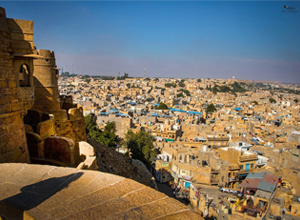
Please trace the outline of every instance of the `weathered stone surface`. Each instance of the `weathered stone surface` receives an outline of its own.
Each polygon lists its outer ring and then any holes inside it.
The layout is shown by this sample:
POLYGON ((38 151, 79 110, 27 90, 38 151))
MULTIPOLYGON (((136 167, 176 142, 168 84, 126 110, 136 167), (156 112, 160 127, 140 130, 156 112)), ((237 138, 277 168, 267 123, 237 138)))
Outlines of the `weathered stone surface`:
POLYGON ((134 181, 110 174, 102 173, 95 171, 89 171, 58 167, 37 165, 13 164, 0 164, 0 171, 4 170, 4 173, 0 172, 0 193, 1 197, 0 206, 0 213, 2 213, 3 207, 10 207, 20 211, 26 210, 27 219, 52 219, 56 218, 67 219, 154 219, 192 219, 202 219, 199 215, 190 211, 185 205, 161 193, 134 181), (10 177, 2 179, 5 175, 10 177))
POLYGON ((74 195, 78 194, 79 191, 88 184, 91 180, 91 179, 95 178, 95 174, 93 173, 85 172, 81 173, 80 171, 72 169, 74 173, 79 172, 80 176, 82 173, 82 176, 75 181, 72 182, 62 191, 57 192, 56 194, 51 197, 51 200, 47 200, 42 203, 41 204, 38 208, 43 211, 49 211, 60 208, 65 203, 74 195))
POLYGON ((43 121, 39 123, 38 123, 36 131, 40 136, 42 140, 44 140, 48 137, 53 136, 51 135, 55 135, 55 129, 54 120, 50 119, 49 120, 43 121))
POLYGON ((0 201, 4 199, 14 195, 20 192, 19 188, 20 186, 16 184, 12 183, 1 183, 0 186, 3 191, 0 196, 0 201))
POLYGON ((43 165, 45 166, 39 166, 39 170, 30 169, 32 168, 27 168, 28 164, 12 164, 9 163, 5 164, 1 164, 0 167, 1 172, 0 173, 0 180, 1 182, 12 183, 16 184, 20 186, 25 186, 42 178, 40 177, 50 170, 56 168, 54 167, 49 166, 43 165))
POLYGON ((68 110, 69 119, 72 120, 82 119, 83 117, 83 109, 81 108, 72 108, 68 110))
POLYGON ((96 156, 89 156, 85 159, 84 164, 85 162, 85 169, 92 170, 97 170, 97 163, 96 156))
MULTIPOLYGON (((113 175, 104 175, 104 173, 98 172, 96 176, 92 179, 83 187, 75 194, 69 198, 69 201, 73 201, 78 199, 82 197, 87 195, 92 194, 100 190, 106 186, 111 184, 115 184, 118 182, 122 181, 124 178, 119 176, 113 175)), ((92 171, 84 171, 85 173, 88 172, 94 172, 92 171)))
POLYGON ((37 134, 33 132, 27 132, 26 135, 28 147, 30 154, 31 157, 36 157, 43 156, 44 154, 43 143, 41 137, 37 134))
POLYGON ((62 109, 61 110, 51 111, 51 112, 54 116, 56 121, 58 121, 63 122, 68 120, 68 118, 66 110, 62 109))
POLYGON ((55 136, 57 137, 49 137, 45 140, 44 145, 44 157, 47 159, 51 159, 66 163, 67 164, 74 164, 74 142, 70 139, 65 137, 61 137, 55 136))
POLYGON ((79 141, 79 151, 80 155, 89 156, 94 156, 95 154, 93 146, 92 146, 86 142, 85 141, 81 141, 80 143, 79 141))

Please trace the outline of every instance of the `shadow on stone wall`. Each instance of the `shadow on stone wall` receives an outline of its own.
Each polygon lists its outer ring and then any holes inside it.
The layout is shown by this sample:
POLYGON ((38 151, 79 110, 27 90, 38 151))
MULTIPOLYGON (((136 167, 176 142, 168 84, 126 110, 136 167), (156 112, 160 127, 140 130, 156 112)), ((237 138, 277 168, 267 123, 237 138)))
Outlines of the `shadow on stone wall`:
MULTIPOLYGON (((33 108, 41 111, 49 113, 54 110, 58 110, 59 106, 57 106, 57 102, 59 98, 58 95, 56 98, 54 94, 50 93, 50 90, 49 90, 45 87, 43 85, 37 78, 38 77, 33 76, 33 82, 35 89, 35 101, 34 106, 33 108), (42 100, 42 104, 41 102, 42 100)), ((53 93, 55 92, 53 91, 52 91, 53 93)))
POLYGON ((51 178, 29 185, 25 186, 20 189, 20 193, 0 201, 0 216, 8 219, 23 219, 23 211, 27 211, 32 209, 40 205, 40 204, 56 194, 57 193, 67 187, 74 181, 78 180, 83 174, 83 172, 79 172, 77 173, 68 175, 60 177, 55 177, 51 178))
POLYGON ((0 124, 0 128, 1 132, 0 137, 0 162, 17 162, 30 163, 26 141, 24 125, 22 121, 22 117, 33 104, 32 94, 32 90, 30 86, 30 79, 32 68, 32 58, 23 56, 25 54, 32 54, 32 48, 30 43, 26 39, 27 39, 33 36, 29 34, 25 37, 25 33, 29 33, 31 33, 33 28, 33 22, 27 21, 8 19, 6 17, 4 9, 0 7, 0 60, 1 66, 0 81, 5 82, 0 89, 0 113, 1 117, 0 124), (19 87, 20 84, 25 87, 19 87), (21 75, 22 81, 20 78, 21 75))

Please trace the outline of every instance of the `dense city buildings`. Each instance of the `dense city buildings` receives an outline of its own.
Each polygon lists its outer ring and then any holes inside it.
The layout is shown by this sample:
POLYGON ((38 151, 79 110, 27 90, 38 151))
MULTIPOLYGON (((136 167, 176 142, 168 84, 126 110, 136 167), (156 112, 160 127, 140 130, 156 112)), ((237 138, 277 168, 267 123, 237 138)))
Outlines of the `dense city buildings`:
POLYGON ((165 183, 172 182, 176 187, 181 188, 180 192, 187 192, 192 206, 196 210, 204 216, 211 215, 221 218, 231 216, 235 219, 247 218, 252 219, 270 218, 285 215, 299 216, 297 200, 300 196, 299 165, 300 138, 299 127, 299 111, 300 87, 296 84, 281 84, 277 82, 258 82, 233 79, 208 79, 148 78, 117 77, 77 76, 60 76, 59 87, 62 94, 73 96, 73 102, 82 107, 85 115, 93 115, 99 128, 103 129, 108 122, 115 122, 117 134, 123 139, 128 130, 148 132, 155 140, 154 146, 161 152, 153 161, 151 171, 158 182, 165 183))
POLYGON ((131 77, 127 72, 122 76, 100 76, 78 75, 66 72, 58 73, 54 51, 38 49, 33 42, 33 21, 6 18, 5 10, 0 8, 0 140, 0 219, 209 219, 300 219, 300 114, 299 110, 300 86, 296 84, 282 84, 278 82, 258 82, 247 80, 202 78, 200 73, 198 79, 178 78, 131 77), (133 144, 141 148, 132 148, 133 144))

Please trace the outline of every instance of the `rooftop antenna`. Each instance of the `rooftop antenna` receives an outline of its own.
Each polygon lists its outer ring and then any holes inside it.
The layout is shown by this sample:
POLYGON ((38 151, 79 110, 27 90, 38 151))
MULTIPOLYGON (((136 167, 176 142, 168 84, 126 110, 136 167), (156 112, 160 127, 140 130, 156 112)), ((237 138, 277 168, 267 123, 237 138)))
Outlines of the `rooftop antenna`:
POLYGON ((124 76, 126 72, 126 68, 124 68, 124 76))
POLYGON ((120 68, 118 72, 118 77, 120 77, 120 68))
POLYGON ((146 78, 146 66, 145 64, 144 71, 144 78, 146 78))

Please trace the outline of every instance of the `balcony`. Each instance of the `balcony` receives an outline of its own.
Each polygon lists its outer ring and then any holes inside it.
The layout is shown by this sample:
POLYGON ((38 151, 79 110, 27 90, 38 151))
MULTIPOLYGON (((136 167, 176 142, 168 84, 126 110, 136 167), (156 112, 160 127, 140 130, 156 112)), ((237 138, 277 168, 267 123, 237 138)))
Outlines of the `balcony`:
POLYGON ((252 154, 250 155, 244 155, 239 157, 240 162, 249 161, 256 161, 258 159, 257 156, 258 155, 252 154))

